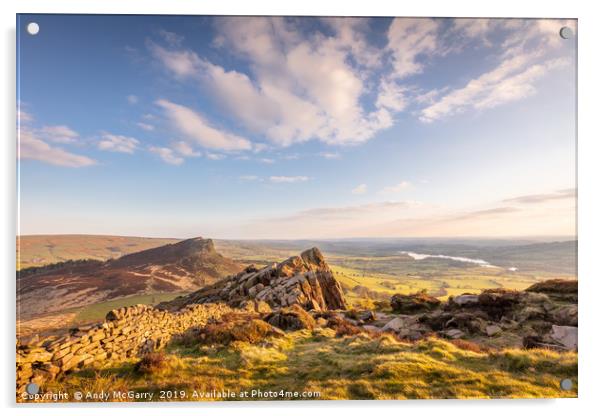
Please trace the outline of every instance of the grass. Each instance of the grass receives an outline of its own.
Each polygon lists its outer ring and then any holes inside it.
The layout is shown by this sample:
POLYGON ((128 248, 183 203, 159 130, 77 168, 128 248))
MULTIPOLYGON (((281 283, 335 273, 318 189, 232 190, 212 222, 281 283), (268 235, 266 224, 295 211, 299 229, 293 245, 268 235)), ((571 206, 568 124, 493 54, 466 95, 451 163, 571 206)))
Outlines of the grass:
MULTIPOLYGON (((361 269, 352 267, 348 265, 342 267, 339 263, 360 265, 358 258, 350 258, 346 257, 331 259, 331 266, 336 278, 345 288, 352 289, 359 285, 384 295, 390 296, 396 293, 406 294, 413 293, 424 289, 430 294, 442 300, 465 293, 478 293, 485 289, 502 287, 510 289, 523 290, 534 283, 543 279, 547 274, 541 273, 536 276, 530 274, 513 272, 501 269, 487 268, 476 266, 458 268, 434 266, 419 273, 411 272, 406 273, 382 272, 371 271, 370 267, 361 269)), ((365 307, 366 298, 348 289, 346 297, 351 305, 357 307, 365 307)), ((372 269, 388 270, 384 263, 393 263, 394 259, 388 258, 371 258, 372 269)), ((363 258, 363 262, 367 263, 367 258, 363 258)), ((408 271, 412 267, 408 265, 408 271)), ((390 269, 395 270, 397 266, 390 269)))
POLYGON ((211 397, 210 400, 258 400, 257 392, 276 392, 274 399, 292 399, 295 391, 301 399, 303 394, 312 393, 325 400, 352 399, 509 398, 577 397, 577 355, 573 353, 561 353, 545 350, 519 350, 511 349, 489 352, 476 351, 472 348, 435 338, 430 338, 414 344, 403 343, 386 334, 373 339, 364 334, 337 337, 332 329, 293 331, 282 338, 270 338, 259 344, 236 342, 225 348, 203 345, 193 346, 171 345, 166 352, 166 366, 156 373, 142 374, 134 370, 135 361, 93 370, 82 370, 45 386, 46 391, 60 390, 69 392, 111 390, 155 393, 152 400, 157 400, 161 391, 178 391, 171 399, 186 400, 208 400, 207 392, 231 392, 235 397, 211 397), (558 388, 562 378, 571 378, 575 384, 573 391, 563 391, 558 388))
POLYGON ((171 300, 184 293, 160 293, 156 294, 151 294, 139 295, 121 298, 89 305, 79 309, 73 321, 74 324, 95 321, 104 319, 107 313, 111 310, 138 304, 147 304, 151 305, 171 300))

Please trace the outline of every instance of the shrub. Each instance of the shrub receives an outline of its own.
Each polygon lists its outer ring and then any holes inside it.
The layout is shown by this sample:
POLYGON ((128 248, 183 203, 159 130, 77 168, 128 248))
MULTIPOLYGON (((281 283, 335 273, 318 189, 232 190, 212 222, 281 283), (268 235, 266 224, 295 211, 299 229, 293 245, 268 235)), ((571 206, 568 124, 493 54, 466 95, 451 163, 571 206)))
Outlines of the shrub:
POLYGON ((276 312, 271 313, 265 317, 265 321, 274 326, 283 330, 289 330, 314 329, 316 326, 316 322, 312 316, 300 306, 295 304, 294 306, 283 308, 276 312))
POLYGON ((249 321, 227 322, 215 324, 210 324, 201 329, 198 338, 199 342, 207 344, 216 344, 227 345, 235 341, 247 342, 253 344, 258 343, 270 336, 281 336, 282 332, 268 323, 258 319, 253 319, 249 321))
POLYGON ((143 374, 151 374, 159 372, 167 367, 167 360, 165 354, 162 352, 152 352, 146 354, 135 364, 134 368, 136 372, 143 374))
POLYGON ((447 341, 456 346, 456 347, 460 349, 477 353, 486 353, 490 351, 488 347, 477 344, 477 343, 461 339, 454 339, 449 341, 447 341))

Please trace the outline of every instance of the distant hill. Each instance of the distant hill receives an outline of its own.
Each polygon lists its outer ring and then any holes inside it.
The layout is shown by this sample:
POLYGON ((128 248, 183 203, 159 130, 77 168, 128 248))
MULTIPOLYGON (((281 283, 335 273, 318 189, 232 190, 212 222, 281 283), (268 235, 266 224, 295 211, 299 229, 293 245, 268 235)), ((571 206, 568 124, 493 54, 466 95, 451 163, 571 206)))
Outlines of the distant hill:
POLYGON ((221 278, 239 272, 244 267, 230 259, 223 256, 216 251, 212 239, 194 238, 141 251, 105 261, 91 260, 70 261, 41 267, 24 269, 17 272, 17 292, 20 318, 82 306, 121 297, 141 294, 179 292, 196 290, 221 278))
POLYGON ((154 238, 119 236, 89 235, 29 235, 17 237, 17 269, 39 266, 70 260, 93 259, 102 261, 132 253, 180 241, 174 238, 154 238))

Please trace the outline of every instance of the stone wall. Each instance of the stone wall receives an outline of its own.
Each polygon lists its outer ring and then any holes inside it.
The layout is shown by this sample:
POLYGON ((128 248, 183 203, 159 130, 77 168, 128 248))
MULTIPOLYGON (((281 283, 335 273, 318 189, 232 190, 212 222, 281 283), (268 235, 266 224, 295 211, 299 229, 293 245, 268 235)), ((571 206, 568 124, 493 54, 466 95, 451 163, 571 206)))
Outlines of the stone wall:
POLYGON ((17 344, 16 364, 17 368, 17 393, 23 392, 27 384, 33 382, 41 386, 45 381, 53 379, 65 372, 97 362, 119 361, 164 347, 173 335, 181 333, 194 326, 204 325, 212 318, 217 319, 233 310, 225 304, 189 305, 176 312, 170 312, 143 305, 138 305, 111 311, 107 314, 105 322, 94 325, 72 329, 69 335, 56 339, 51 339, 25 344, 17 344))

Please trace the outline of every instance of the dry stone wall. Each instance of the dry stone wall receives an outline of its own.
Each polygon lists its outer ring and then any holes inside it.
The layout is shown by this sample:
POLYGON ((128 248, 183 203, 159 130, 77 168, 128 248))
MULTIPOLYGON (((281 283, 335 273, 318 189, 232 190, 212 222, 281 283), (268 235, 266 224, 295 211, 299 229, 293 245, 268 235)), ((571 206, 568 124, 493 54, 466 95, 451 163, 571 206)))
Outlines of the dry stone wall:
POLYGON ((224 304, 189 305, 176 312, 160 310, 147 305, 138 305, 108 312, 105 322, 90 326, 72 329, 69 335, 53 340, 44 340, 27 344, 17 344, 17 393, 23 392, 27 384, 33 382, 40 385, 68 371, 98 362, 119 361, 144 354, 164 347, 173 335, 181 333, 191 327, 204 325, 211 319, 217 319, 234 310, 224 304))

